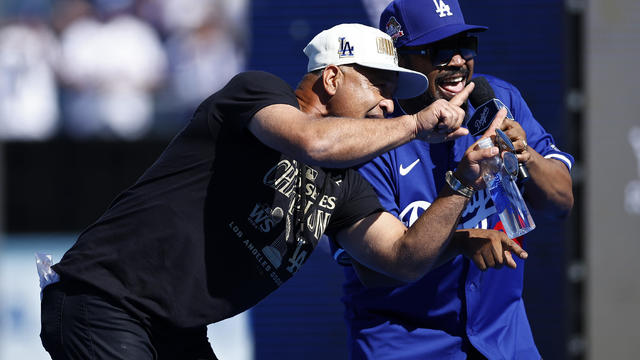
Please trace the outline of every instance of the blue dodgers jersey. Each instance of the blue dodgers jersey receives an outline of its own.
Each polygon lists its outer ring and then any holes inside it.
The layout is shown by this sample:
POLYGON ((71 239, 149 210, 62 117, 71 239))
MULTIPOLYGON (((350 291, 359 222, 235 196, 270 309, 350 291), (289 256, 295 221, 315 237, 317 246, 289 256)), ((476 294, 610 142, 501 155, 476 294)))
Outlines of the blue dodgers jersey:
MULTIPOLYGON (((350 331, 350 346, 353 359, 466 359, 464 351, 470 343, 490 359, 541 359, 535 346, 522 299, 524 261, 516 257, 517 269, 503 268, 499 270, 492 269, 482 272, 470 261, 460 255, 431 272, 418 281, 401 287, 367 289, 360 282, 350 266, 345 267, 344 301, 346 309, 345 315, 350 331)), ((445 171, 455 169, 465 151, 478 139, 469 135, 452 142, 437 144, 414 141, 384 154, 361 167, 359 171, 374 187, 383 206, 409 226, 430 206, 444 185, 445 171)), ((560 160, 570 169, 573 163, 572 156, 559 150, 554 144, 553 139, 535 119, 518 90, 510 84, 491 76, 484 75, 493 88, 497 98, 503 101, 526 132, 528 145, 545 157, 560 160)), ((484 190, 476 192, 463 214, 458 228, 500 228, 500 222, 488 193, 484 190)))

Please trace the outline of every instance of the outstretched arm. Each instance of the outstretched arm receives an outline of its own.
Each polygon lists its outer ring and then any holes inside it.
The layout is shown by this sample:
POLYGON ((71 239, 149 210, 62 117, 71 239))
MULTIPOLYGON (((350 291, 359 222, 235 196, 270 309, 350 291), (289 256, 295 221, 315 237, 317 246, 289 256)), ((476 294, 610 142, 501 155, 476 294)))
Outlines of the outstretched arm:
POLYGON ((310 165, 338 168, 349 167, 369 160, 393 148, 415 139, 420 139, 431 142, 448 141, 467 134, 468 131, 460 126, 464 118, 464 112, 460 107, 474 87, 472 83, 449 101, 439 100, 417 114, 400 116, 396 118, 359 118, 323 117, 316 115, 309 115, 290 105, 277 104, 268 106, 257 112, 249 124, 249 130, 264 144, 310 165))

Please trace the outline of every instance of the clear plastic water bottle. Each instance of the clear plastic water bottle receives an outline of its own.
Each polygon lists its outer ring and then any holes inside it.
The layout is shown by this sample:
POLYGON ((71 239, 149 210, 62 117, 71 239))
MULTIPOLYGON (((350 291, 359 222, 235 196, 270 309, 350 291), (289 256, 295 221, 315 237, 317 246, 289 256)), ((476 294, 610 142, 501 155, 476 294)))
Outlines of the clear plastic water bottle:
MULTIPOLYGON (((512 239, 521 236, 529 232, 535 228, 535 224, 516 183, 513 175, 504 167, 500 153, 492 158, 484 160, 481 164, 482 174, 484 180, 487 186, 487 189, 493 201, 506 233, 512 239)), ((479 148, 489 148, 493 146, 493 141, 489 138, 485 138, 478 142, 479 148)), ((516 175, 517 173, 517 163, 516 165, 516 175)))

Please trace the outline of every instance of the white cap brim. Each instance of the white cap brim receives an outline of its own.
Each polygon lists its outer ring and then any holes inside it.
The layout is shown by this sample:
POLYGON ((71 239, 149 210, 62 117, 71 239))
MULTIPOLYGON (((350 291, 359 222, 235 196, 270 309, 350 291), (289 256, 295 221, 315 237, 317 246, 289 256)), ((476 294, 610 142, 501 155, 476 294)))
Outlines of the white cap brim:
POLYGON ((401 99, 411 98, 416 97, 424 93, 428 87, 428 79, 424 74, 401 67, 388 64, 374 63, 370 63, 360 61, 356 63, 362 66, 383 70, 398 72, 398 80, 396 90, 394 94, 394 97, 401 99))

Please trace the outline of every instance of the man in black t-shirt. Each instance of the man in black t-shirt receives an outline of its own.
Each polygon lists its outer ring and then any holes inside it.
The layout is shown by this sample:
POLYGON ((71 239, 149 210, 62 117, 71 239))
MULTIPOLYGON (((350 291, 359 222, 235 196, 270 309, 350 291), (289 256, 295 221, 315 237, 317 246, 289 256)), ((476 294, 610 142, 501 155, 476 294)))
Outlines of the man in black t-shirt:
MULTIPOLYGON (((468 133, 460 126, 465 114, 460 107, 472 89, 472 85, 450 101, 439 101, 418 113, 388 120, 385 116, 393 112, 392 96, 407 97, 418 95, 426 89, 427 81, 424 75, 398 67, 395 50, 389 36, 373 28, 355 24, 342 24, 318 34, 304 50, 309 59, 308 71, 294 92, 283 80, 265 72, 248 72, 237 75, 224 88, 204 101, 185 128, 174 138, 155 163, 131 187, 120 194, 97 221, 85 229, 60 262, 52 267, 61 280, 43 288, 41 342, 54 359, 216 359, 206 337, 206 325, 232 316, 250 308, 290 278, 306 260, 324 233, 332 234, 336 241, 362 264, 400 280, 411 281, 428 272, 454 229, 442 227, 426 213, 409 229, 381 207, 371 186, 350 167, 415 138, 439 143, 468 133)), ((445 188, 429 211, 457 218, 467 202, 471 189, 445 188)), ((498 152, 496 148, 468 151, 458 170, 465 179, 476 178, 475 188, 481 186, 478 162, 498 152)), ((519 254, 524 252, 514 243, 504 244, 519 254)))

